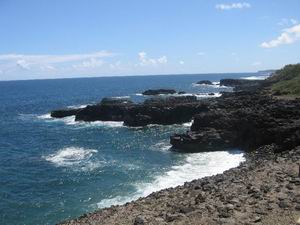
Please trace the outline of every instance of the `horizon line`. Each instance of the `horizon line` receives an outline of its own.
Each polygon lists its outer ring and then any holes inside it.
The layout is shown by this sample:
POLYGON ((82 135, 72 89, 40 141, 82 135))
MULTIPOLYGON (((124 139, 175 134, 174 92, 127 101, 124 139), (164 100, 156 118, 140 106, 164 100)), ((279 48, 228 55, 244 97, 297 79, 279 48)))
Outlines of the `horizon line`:
POLYGON ((275 71, 279 69, 265 69, 263 70, 259 70, 255 72, 223 72, 199 73, 184 73, 164 74, 158 74, 132 75, 119 75, 97 76, 77 77, 68 77, 48 78, 44 78, 22 79, 2 80, 0 78, 0 82, 22 81, 33 81, 52 80, 56 80, 75 79, 84 79, 99 78, 103 78, 122 77, 136 77, 155 76, 171 76, 190 75, 208 75, 227 74, 244 74, 248 73, 251 74, 255 74, 260 72, 271 71, 275 71))

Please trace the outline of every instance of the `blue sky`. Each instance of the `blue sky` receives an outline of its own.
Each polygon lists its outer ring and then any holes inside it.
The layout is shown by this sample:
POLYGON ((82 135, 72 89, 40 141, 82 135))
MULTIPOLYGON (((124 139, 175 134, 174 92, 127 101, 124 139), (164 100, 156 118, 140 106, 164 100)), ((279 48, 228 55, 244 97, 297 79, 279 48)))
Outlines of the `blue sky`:
POLYGON ((57 78, 126 75, 170 74, 191 73, 248 72, 266 69, 279 68, 286 64, 300 62, 300 0, 274 0, 270 1, 256 0, 249 1, 179 0, 87 0, 0 0, 0 80, 57 78))

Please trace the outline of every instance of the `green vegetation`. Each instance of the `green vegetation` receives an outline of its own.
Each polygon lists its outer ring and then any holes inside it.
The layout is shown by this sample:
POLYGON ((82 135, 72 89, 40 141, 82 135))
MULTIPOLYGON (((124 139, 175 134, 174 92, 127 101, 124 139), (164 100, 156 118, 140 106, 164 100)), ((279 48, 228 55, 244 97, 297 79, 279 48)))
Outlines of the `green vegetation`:
POLYGON ((284 67, 284 68, 277 71, 276 71, 274 75, 267 79, 271 84, 271 88, 272 92, 282 95, 299 96, 300 96, 300 64, 295 64, 293 65, 288 65, 284 67))

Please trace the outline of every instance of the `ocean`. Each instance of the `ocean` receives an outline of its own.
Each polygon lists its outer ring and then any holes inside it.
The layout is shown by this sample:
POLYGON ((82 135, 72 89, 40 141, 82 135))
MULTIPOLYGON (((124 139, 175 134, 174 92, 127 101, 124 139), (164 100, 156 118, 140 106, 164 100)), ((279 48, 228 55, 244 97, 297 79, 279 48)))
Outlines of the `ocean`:
POLYGON ((100 102, 103 97, 130 97, 133 101, 140 102, 146 98, 140 93, 147 89, 170 88, 195 94, 200 98, 207 97, 208 93, 218 93, 222 91, 231 91, 231 88, 214 85, 194 85, 198 81, 207 79, 217 83, 222 78, 252 77, 257 74, 216 74, 114 77, 45 80, 17 81, 10 81, 0 82, 0 225, 10 225, 53 224, 68 219, 77 217, 85 213, 116 204, 121 204, 147 195, 158 190, 183 184, 187 181, 216 174, 237 166, 244 160, 242 152, 237 149, 233 149, 217 152, 186 154, 170 151, 169 136, 174 133, 184 132, 189 129, 190 123, 167 126, 151 125, 141 128, 132 128, 124 127, 122 122, 75 122, 74 117, 69 117, 62 119, 52 119, 49 114, 51 110, 70 107, 79 107, 100 102))

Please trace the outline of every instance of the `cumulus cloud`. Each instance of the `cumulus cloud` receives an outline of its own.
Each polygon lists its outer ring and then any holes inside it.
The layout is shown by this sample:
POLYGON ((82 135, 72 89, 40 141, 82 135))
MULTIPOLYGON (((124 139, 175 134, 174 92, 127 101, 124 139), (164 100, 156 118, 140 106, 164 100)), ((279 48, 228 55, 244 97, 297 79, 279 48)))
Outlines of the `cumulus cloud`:
POLYGON ((197 52, 197 55, 202 56, 206 55, 206 53, 204 52, 197 52))
MULTIPOLYGON (((104 64, 103 58, 107 57, 111 57, 116 54, 110 52, 104 51, 100 51, 92 53, 84 54, 68 54, 60 55, 38 54, 0 54, 0 68, 4 73, 8 72, 12 73, 12 71, 21 70, 31 72, 41 73, 48 72, 52 72, 56 70, 56 69, 69 68, 69 70, 78 70, 91 69, 99 67, 104 64)), ((60 72, 62 70, 57 70, 60 72)))
POLYGON ((296 19, 290 18, 291 19, 286 18, 282 18, 278 23, 279 26, 289 26, 298 24, 298 21, 296 19))
POLYGON ((236 2, 238 3, 224 4, 218 4, 214 7, 216 7, 216 9, 221 10, 227 10, 238 9, 251 8, 251 4, 247 2, 236 2))
POLYGON ((156 66, 162 64, 166 64, 168 61, 166 56, 164 56, 154 59, 155 58, 150 58, 148 57, 146 52, 139 52, 138 54, 140 63, 139 64, 139 65, 144 66, 149 66, 147 65, 156 66))
POLYGON ((90 59, 86 61, 81 62, 83 63, 73 65, 74 68, 77 69, 91 69, 95 68, 100 67, 106 62, 102 61, 104 60, 93 58, 90 59))
POLYGON ((287 29, 284 29, 282 33, 276 38, 272 40, 267 42, 263 42, 261 45, 262 48, 273 48, 277 47, 281 45, 287 44, 291 44, 299 40, 300 38, 300 24, 299 24, 297 25, 296 25, 287 29))
POLYGON ((29 70, 30 68, 30 66, 28 62, 25 61, 27 60, 21 59, 20 59, 16 61, 16 65, 23 69, 29 70))
POLYGON ((256 66, 255 67, 263 65, 262 64, 262 62, 258 61, 256 61, 252 63, 252 66, 256 66))
POLYGON ((95 66, 95 64, 99 64, 98 58, 110 57, 115 54, 109 52, 103 51, 87 54, 77 54, 55 55, 42 55, 44 54, 36 55, 14 54, 4 54, 0 55, 0 62, 3 64, 14 64, 23 69, 29 70, 34 67, 54 69, 52 64, 56 64, 76 62, 83 61, 81 65, 87 67, 91 66, 95 66))

